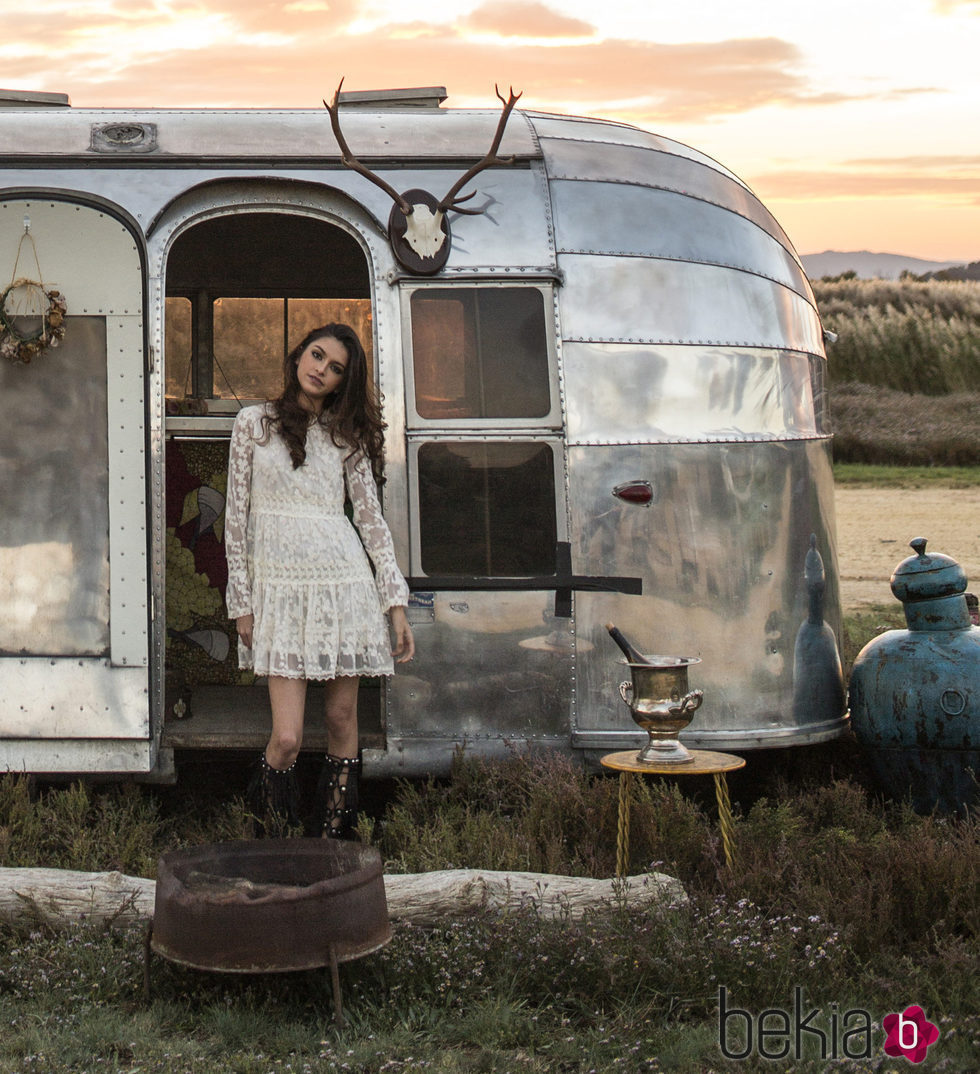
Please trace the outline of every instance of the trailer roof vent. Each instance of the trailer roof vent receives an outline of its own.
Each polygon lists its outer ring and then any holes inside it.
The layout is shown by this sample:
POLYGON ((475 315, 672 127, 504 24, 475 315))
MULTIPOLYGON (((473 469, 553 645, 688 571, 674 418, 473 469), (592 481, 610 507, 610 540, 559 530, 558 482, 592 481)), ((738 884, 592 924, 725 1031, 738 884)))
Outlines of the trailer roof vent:
POLYGON ((409 88, 359 91, 345 91, 340 93, 339 102, 346 110, 357 109, 366 111, 436 109, 446 100, 448 95, 445 87, 409 88))
POLYGON ((0 108, 70 107, 70 100, 67 94, 38 91, 26 91, 6 89, 0 89, 0 108))

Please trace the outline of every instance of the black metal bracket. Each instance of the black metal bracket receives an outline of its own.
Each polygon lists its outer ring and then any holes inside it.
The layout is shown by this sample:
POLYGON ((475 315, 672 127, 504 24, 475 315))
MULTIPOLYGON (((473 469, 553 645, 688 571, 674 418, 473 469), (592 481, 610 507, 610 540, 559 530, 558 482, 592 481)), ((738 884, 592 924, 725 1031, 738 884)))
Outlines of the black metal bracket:
POLYGON ((555 591, 555 617, 571 618, 571 591, 606 592, 618 592, 633 595, 642 595, 642 579, 636 577, 576 575, 572 573, 570 543, 560 541, 556 546, 556 568, 554 575, 504 577, 475 576, 471 575, 409 577, 407 581, 410 589, 416 591, 555 591))

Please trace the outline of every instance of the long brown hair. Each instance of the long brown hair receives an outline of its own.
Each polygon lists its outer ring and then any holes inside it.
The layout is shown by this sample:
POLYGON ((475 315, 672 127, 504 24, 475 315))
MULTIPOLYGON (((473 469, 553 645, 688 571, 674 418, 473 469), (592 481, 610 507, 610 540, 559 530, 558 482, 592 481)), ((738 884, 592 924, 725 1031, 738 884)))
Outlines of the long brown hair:
POLYGON ((316 420, 327 428, 336 447, 348 448, 351 454, 361 449, 369 456, 375 480, 383 482, 383 433, 385 426, 368 372, 367 358, 358 336, 350 326, 342 323, 330 323, 314 329, 285 357, 283 364, 283 391, 270 405, 271 413, 263 417, 264 430, 272 426, 279 432, 289 451, 294 469, 302 465, 306 457, 306 438, 312 414, 300 405, 301 389, 297 373, 298 362, 304 351, 319 338, 335 338, 344 346, 349 358, 346 371, 339 388, 325 400, 323 410, 316 420))

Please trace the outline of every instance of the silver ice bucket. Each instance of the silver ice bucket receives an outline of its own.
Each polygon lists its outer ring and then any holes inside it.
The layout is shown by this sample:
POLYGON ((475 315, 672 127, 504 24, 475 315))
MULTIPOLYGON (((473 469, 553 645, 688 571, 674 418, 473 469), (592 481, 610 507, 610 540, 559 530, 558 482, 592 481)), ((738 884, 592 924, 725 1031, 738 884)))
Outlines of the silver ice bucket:
POLYGON ((633 720, 648 733, 648 743, 637 755, 637 764, 682 764, 691 762, 693 756, 678 740, 679 733, 688 726, 703 700, 703 690, 688 690, 688 666, 701 662, 699 658, 673 657, 652 655, 645 658, 650 662, 645 664, 628 662, 632 680, 620 682, 620 694, 630 710, 633 720))

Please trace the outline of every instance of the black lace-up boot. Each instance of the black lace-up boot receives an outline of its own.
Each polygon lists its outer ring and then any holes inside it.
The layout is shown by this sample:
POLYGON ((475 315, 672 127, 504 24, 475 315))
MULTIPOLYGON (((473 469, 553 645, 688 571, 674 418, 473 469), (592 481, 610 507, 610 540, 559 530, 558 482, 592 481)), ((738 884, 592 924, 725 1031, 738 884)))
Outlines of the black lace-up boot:
POLYGON ((277 838, 292 834, 300 825, 299 806, 299 791, 296 775, 296 760, 287 769, 277 769, 268 764, 264 752, 256 763, 246 793, 246 802, 253 815, 257 837, 277 838))
POLYGON ((358 786, 362 763, 360 754, 355 758, 339 758, 327 753, 318 781, 316 795, 318 818, 322 837, 352 840, 357 839, 356 830, 359 802, 358 786))

